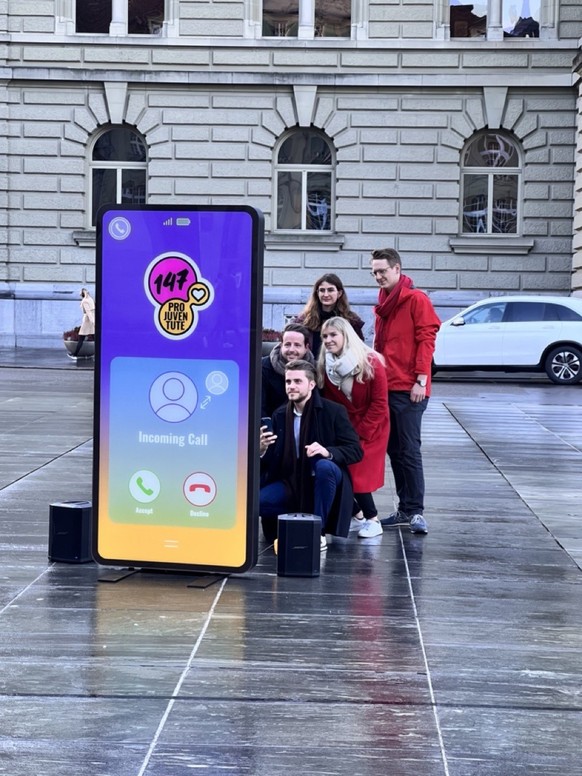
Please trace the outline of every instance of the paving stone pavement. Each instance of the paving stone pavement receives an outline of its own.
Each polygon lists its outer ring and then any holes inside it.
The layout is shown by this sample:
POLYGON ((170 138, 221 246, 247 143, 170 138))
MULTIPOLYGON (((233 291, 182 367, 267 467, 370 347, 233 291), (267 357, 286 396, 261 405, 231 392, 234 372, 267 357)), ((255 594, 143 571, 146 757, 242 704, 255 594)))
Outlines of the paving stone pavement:
MULTIPOLYGON (((423 425, 429 536, 412 535, 408 529, 390 529, 375 540, 334 540, 325 555, 320 578, 276 577, 273 552, 263 544, 258 565, 251 572, 203 590, 186 588, 188 577, 141 573, 113 586, 97 582, 103 570, 95 564, 60 564, 47 561, 48 504, 91 497, 92 368, 65 361, 63 353, 0 353, 0 773, 12 776, 182 776, 196 772, 258 776, 307 775, 371 776, 546 776, 581 773, 579 743, 582 732, 582 507, 579 496, 582 449, 581 387, 560 388, 540 379, 438 380, 423 425)), ((390 483, 376 498, 383 514, 395 505, 390 483)))

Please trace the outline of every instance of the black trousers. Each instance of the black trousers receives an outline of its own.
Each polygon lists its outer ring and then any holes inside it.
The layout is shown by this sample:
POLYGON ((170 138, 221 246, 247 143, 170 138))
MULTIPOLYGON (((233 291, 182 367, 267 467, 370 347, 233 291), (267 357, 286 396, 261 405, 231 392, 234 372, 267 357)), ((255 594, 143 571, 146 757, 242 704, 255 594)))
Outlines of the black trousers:
POLYGON ((387 452, 389 456, 399 502, 398 509, 408 515, 423 514, 425 486, 421 450, 421 427, 423 414, 428 404, 428 397, 417 403, 411 402, 409 392, 389 391, 390 433, 387 452))
POLYGON ((362 511, 364 518, 369 519, 377 516, 378 514, 373 497, 371 493, 354 493, 354 499, 358 507, 358 511, 362 511))

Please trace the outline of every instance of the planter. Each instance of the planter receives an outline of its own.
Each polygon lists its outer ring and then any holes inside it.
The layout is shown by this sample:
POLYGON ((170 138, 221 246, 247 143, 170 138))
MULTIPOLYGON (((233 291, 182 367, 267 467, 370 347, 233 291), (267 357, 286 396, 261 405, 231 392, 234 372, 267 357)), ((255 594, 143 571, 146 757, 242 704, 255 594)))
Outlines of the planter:
MULTIPOLYGON (((79 353, 79 357, 85 358, 89 358, 94 356, 95 352, 95 345, 94 341, 89 341, 85 340, 82 345, 81 349, 79 353)), ((75 340, 63 340, 66 349, 70 355, 74 355, 78 342, 75 340)))

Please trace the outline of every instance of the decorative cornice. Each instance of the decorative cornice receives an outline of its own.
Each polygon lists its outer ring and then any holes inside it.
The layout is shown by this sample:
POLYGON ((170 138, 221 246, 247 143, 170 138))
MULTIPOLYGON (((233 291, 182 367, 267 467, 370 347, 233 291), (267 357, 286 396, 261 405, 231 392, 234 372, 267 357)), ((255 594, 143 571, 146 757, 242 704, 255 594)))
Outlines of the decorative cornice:
POLYGON ((534 238, 524 238, 501 236, 481 236, 452 238, 448 242, 454 253, 465 254, 491 255, 495 254, 508 255, 525 255, 529 253, 533 247, 534 243, 534 238))
POLYGON ((345 241, 345 236, 340 234, 330 233, 299 233, 295 234, 285 233, 267 233, 265 236, 265 247, 282 251, 324 251, 328 252, 341 250, 345 241))
POLYGON ((94 248, 96 245, 96 230, 79 230, 73 232, 72 236, 74 241, 79 247, 94 248))

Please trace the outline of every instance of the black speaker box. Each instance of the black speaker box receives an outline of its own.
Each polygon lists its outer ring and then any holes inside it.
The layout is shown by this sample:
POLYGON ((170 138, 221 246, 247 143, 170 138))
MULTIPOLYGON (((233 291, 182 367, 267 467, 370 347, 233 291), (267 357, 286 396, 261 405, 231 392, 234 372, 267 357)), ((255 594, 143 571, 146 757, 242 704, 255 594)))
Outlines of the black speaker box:
POLYGON ((91 529, 92 503, 88 501, 67 501, 51 503, 49 517, 49 537, 48 558, 52 561, 74 563, 83 563, 92 561, 91 548, 91 529))
POLYGON ((321 547, 320 547, 322 523, 320 516, 302 513, 291 513, 278 516, 277 574, 281 576, 297 576, 312 577, 319 576, 320 570, 321 547))

